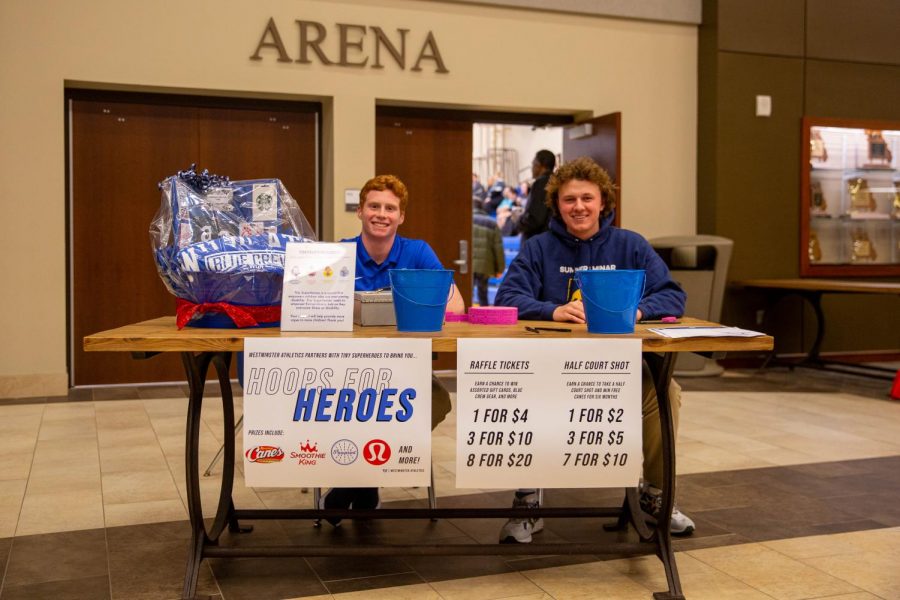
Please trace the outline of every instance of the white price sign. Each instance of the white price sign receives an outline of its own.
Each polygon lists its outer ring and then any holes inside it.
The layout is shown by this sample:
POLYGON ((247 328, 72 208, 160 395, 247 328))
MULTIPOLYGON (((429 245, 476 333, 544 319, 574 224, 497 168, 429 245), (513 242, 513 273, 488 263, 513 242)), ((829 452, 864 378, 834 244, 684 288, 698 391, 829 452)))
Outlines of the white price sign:
POLYGON ((460 339, 457 343, 457 488, 492 488, 627 487, 637 485, 642 465, 641 362, 641 341, 636 339, 460 339))
POLYGON ((429 485, 431 462, 431 339, 246 338, 245 343, 244 388, 244 471, 246 484, 251 487, 401 487, 429 485))

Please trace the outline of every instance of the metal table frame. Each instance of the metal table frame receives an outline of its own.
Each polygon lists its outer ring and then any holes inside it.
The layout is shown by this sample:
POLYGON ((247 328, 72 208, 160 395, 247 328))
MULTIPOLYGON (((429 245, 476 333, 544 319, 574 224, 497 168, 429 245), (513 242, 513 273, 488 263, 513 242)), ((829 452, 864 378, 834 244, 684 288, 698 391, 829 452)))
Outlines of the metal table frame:
POLYGON ((187 600, 195 597, 201 561, 205 558, 299 556, 468 555, 510 555, 583 554, 626 556, 648 554, 652 548, 663 563, 668 585, 668 591, 653 593, 655 600, 678 600, 683 598, 669 527, 673 505, 675 462, 673 424, 668 395, 668 385, 674 365, 675 353, 644 353, 657 391, 664 463, 661 516, 659 520, 641 510, 637 488, 627 488, 622 506, 601 508, 541 508, 528 510, 508 508, 474 508, 464 509, 442 508, 358 510, 328 509, 236 509, 232 497, 235 460, 235 417, 229 374, 232 353, 227 351, 181 353, 190 388, 186 433, 185 457, 188 509, 192 534, 182 597, 187 600), (520 517, 524 514, 533 517, 595 517, 616 518, 615 528, 624 529, 631 524, 643 542, 557 544, 462 544, 277 546, 233 547, 219 546, 219 539, 225 528, 234 533, 249 533, 253 526, 242 526, 240 520, 349 518, 414 519, 520 517), (224 453, 222 480, 215 517, 208 528, 203 517, 200 489, 199 437, 205 385, 210 365, 214 368, 222 394, 224 453))

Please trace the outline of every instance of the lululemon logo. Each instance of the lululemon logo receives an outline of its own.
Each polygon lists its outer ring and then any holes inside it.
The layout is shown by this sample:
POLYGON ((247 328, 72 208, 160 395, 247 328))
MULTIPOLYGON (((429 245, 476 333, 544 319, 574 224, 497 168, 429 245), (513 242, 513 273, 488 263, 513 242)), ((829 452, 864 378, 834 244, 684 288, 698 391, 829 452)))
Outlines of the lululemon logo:
POLYGON ((390 459, 391 453, 390 447, 385 441, 378 439, 373 439, 366 443, 363 450, 363 458, 370 464, 377 466, 384 464, 390 459))

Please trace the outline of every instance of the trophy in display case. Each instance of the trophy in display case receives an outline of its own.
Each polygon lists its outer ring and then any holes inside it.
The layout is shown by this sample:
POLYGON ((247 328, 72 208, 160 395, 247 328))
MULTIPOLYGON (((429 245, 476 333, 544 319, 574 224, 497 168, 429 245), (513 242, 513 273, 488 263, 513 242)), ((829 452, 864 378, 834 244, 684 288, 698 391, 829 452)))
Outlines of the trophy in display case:
POLYGON ((859 227, 854 227, 852 234, 851 261, 854 262, 866 261, 871 262, 877 260, 877 253, 874 246, 871 241, 867 232, 863 229, 859 227))
POLYGON ((811 231, 809 235, 808 253, 809 259, 811 263, 817 263, 821 261, 822 257, 822 252, 817 233, 815 231, 811 231))
POLYGON ((820 162, 827 162, 828 156, 826 145, 824 140, 818 129, 813 128, 811 132, 810 147, 810 156, 811 160, 816 160, 820 162))
POLYGON ((865 129, 865 134, 868 140, 868 158, 870 162, 865 166, 871 168, 888 168, 892 160, 892 153, 883 135, 882 130, 865 129))
POLYGON ((822 215, 827 213, 828 206, 827 201, 823 192, 821 181, 812 181, 810 190, 811 202, 811 210, 814 214, 818 214, 822 215))
POLYGON ((876 203, 873 195, 869 188, 867 180, 859 177, 849 179, 847 184, 850 197, 850 204, 849 209, 850 213, 861 212, 874 212, 876 209, 876 203))

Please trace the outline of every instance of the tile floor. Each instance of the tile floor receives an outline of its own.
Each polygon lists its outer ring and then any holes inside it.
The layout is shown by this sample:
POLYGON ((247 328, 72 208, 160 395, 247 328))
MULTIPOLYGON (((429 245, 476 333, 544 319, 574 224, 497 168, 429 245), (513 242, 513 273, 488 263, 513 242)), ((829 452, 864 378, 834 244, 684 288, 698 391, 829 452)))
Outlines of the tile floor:
MULTIPOLYGON (((900 403, 887 399, 888 382, 806 371, 770 370, 760 376, 737 370, 715 379, 681 379, 685 389, 678 449, 679 505, 698 522, 696 535, 674 543, 682 582, 687 598, 838 599, 900 598, 900 403)), ((181 386, 73 390, 69 397, 0 402, 0 564, 4 565, 0 599, 179 599, 188 541, 183 459, 186 389, 181 386)), ((219 599, 491 599, 649 598, 666 587, 663 567, 653 555, 634 558, 489 556, 208 560, 203 565, 197 597, 219 599)), ((445 543, 494 542, 502 520, 450 520, 429 523, 409 521, 347 522, 340 529, 315 528, 308 522, 259 521, 253 534, 224 536, 222 544, 328 543, 438 541, 445 543)), ((455 490, 453 414, 434 434, 435 480, 441 506, 505 506, 511 499, 509 490, 455 490)), ((245 488, 237 476, 234 499, 239 507, 310 507, 312 494, 295 490, 245 488)), ((548 520, 542 536, 548 541, 583 541, 618 535, 573 519, 548 520)), ((221 410, 212 398, 205 409, 200 458, 205 465, 220 447, 222 433, 221 410)), ((579 504, 589 497, 609 505, 622 499, 619 490, 557 490, 547 493, 547 504, 579 504)), ((413 506, 423 505, 424 489, 385 489, 382 500, 413 506)), ((204 505, 210 508, 217 493, 219 468, 203 484, 204 505)))

